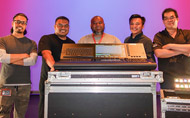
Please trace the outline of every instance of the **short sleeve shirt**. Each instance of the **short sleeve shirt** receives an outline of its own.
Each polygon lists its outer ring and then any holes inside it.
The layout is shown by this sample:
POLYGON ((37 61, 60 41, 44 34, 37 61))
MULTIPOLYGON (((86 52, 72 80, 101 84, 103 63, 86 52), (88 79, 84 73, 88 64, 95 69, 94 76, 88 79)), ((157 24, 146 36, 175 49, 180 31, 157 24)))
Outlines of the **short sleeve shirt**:
MULTIPOLYGON (((55 34, 49 34, 51 35, 46 35, 42 36, 39 42, 38 47, 38 55, 41 56, 42 56, 42 51, 45 50, 50 50, 55 61, 56 62, 60 60, 61 51, 62 49, 62 45, 65 43, 76 43, 68 37, 66 37, 66 40, 62 40, 55 34)), ((47 79, 47 73, 50 69, 46 63, 43 57, 42 60, 41 74, 41 78, 47 79)))
MULTIPOLYGON (((179 56, 176 56, 168 58, 158 58, 158 66, 159 70, 164 72, 164 74, 166 74, 177 77, 177 76, 188 75, 189 77, 190 73, 190 65, 189 67, 190 62, 190 58, 186 56, 182 55, 177 55, 179 56)), ((162 45, 163 46, 170 43, 179 44, 190 44, 190 30, 184 30, 178 29, 177 33, 175 37, 176 38, 172 38, 167 31, 168 30, 164 30, 158 33, 154 36, 153 46, 153 50, 160 49, 162 49, 162 45)))

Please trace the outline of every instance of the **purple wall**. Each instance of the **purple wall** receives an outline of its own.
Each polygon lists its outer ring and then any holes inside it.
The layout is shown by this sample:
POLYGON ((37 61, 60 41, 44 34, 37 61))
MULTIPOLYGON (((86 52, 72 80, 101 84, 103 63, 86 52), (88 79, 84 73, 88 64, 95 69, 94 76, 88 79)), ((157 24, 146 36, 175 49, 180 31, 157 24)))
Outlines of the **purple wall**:
MULTIPOLYGON (((161 14, 164 9, 168 7, 174 8, 178 11, 179 17, 179 28, 188 29, 190 28, 190 0, 135 0, 132 1, 126 0, 72 0, 13 0, 0 0, 0 37, 11 34, 10 33, 12 17, 17 13, 20 12, 27 14, 29 21, 27 28, 28 33, 26 36, 34 40, 38 43, 42 35, 53 33, 54 31, 53 24, 54 26, 54 21, 57 17, 62 15, 67 16, 70 20, 70 32, 68 36, 77 42, 81 37, 87 34, 91 33, 90 24, 90 20, 93 16, 98 15, 102 16, 104 18, 106 26, 105 32, 112 34, 119 38, 123 42, 125 38, 130 35, 128 20, 131 14, 137 13, 142 15, 146 17, 147 22, 145 23, 144 34, 152 39, 156 33, 164 28, 161 18, 161 14)), ((38 57, 37 65, 31 67, 32 75, 32 90, 37 91, 40 77, 41 57, 38 57)))

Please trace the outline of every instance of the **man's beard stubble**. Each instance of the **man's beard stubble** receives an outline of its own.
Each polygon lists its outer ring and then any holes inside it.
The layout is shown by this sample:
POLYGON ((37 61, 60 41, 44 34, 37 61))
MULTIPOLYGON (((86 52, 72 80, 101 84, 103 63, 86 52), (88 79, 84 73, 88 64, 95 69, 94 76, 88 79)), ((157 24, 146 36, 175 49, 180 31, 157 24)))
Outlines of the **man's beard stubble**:
POLYGON ((24 28, 20 27, 16 27, 16 33, 22 34, 24 31, 21 30, 24 28))
POLYGON ((92 32, 97 35, 100 35, 104 33, 104 28, 101 32, 97 32, 91 28, 92 32))

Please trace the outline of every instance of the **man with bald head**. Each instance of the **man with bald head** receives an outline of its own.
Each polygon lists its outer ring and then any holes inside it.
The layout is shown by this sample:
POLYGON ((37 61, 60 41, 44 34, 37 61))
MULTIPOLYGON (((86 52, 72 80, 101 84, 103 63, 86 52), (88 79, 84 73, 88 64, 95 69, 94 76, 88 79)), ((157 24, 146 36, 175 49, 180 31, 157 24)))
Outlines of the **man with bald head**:
POLYGON ((99 43, 108 44, 112 43, 117 44, 122 42, 116 37, 112 35, 105 33, 104 34, 105 24, 103 18, 100 16, 94 16, 91 20, 91 28, 93 33, 85 36, 81 38, 78 42, 79 43, 95 44, 101 44, 99 43))

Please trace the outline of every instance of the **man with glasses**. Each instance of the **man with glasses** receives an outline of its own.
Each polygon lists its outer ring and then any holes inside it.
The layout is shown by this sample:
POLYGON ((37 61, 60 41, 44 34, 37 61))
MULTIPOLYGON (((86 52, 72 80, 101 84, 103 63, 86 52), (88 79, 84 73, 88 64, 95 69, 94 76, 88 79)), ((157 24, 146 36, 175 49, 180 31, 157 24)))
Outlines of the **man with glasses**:
POLYGON ((39 42, 38 47, 38 55, 41 56, 42 56, 42 61, 41 74, 39 87, 40 93, 39 113, 39 118, 44 118, 44 83, 46 79, 47 81, 48 75, 48 71, 53 71, 55 70, 53 64, 54 66, 55 62, 59 61, 60 59, 61 52, 63 43, 76 43, 68 37, 67 36, 68 32, 69 34, 69 20, 68 18, 64 16, 61 16, 56 18, 54 27, 55 33, 53 34, 46 35, 42 36, 39 42))
POLYGON ((93 44, 108 43, 121 43, 121 41, 116 37, 112 35, 105 33, 104 32, 105 26, 103 18, 99 16, 94 16, 91 20, 91 28, 93 33, 85 36, 81 38, 78 42, 79 43, 86 43, 93 44))
POLYGON ((35 42, 26 37, 25 36, 28 19, 26 15, 22 13, 18 13, 13 17, 11 33, 13 34, 0 38, 0 62, 2 63, 0 75, 0 117, 6 118, 10 118, 10 114, 14 103, 14 118, 25 118, 25 114, 27 110, 28 105, 30 96, 31 81, 30 78, 30 66, 35 64, 36 63, 37 55, 37 46, 35 42))
POLYGON ((175 88, 174 81, 175 78, 185 78, 190 77, 190 30, 186 30, 178 29, 178 21, 179 21, 177 12, 176 10, 171 8, 168 8, 163 11, 162 15, 162 19, 165 26, 165 30, 162 31, 157 33, 154 38, 153 45, 153 49, 155 54, 158 59, 158 67, 160 71, 163 71, 164 77, 164 83, 161 84, 161 88, 164 89, 173 89, 175 88))

